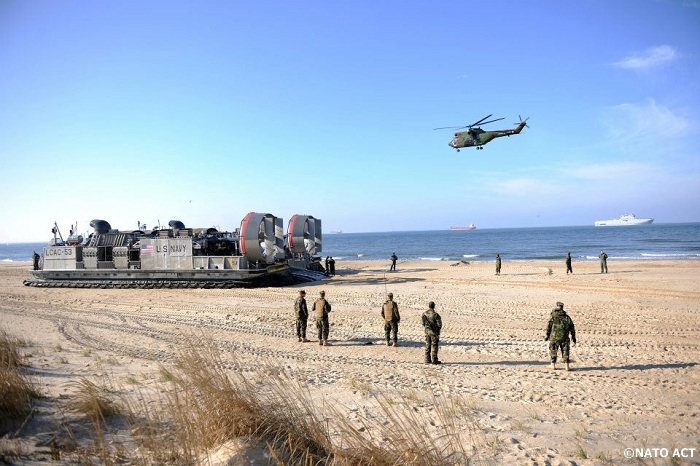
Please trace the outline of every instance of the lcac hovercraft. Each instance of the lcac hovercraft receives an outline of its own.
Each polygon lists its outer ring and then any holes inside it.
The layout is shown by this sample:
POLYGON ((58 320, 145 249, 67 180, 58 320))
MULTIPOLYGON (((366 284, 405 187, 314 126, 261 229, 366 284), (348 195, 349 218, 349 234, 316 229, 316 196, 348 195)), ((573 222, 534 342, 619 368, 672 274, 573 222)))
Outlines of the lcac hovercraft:
POLYGON ((268 213, 250 212, 241 222, 241 226, 231 233, 213 228, 188 228, 179 220, 170 221, 167 228, 148 230, 143 226, 136 230, 122 231, 115 229, 105 220, 94 220, 89 224, 95 231, 85 239, 73 233, 64 241, 56 224, 52 230, 54 236, 31 272, 33 278, 24 281, 24 285, 40 287, 107 288, 221 288, 275 286, 283 286, 319 280, 325 276, 322 272, 313 270, 314 255, 322 251, 321 220, 308 215, 295 215, 290 223, 288 237, 294 240, 295 248, 286 247, 283 232, 283 219, 268 213))

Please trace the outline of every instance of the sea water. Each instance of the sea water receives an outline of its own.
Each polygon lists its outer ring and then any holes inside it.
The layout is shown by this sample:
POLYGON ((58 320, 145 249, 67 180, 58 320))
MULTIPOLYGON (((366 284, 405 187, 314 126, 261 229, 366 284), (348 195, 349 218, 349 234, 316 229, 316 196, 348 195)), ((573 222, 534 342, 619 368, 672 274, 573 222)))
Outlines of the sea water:
POLYGON ((586 226, 492 229, 477 229, 469 231, 454 231, 450 230, 402 232, 328 234, 323 236, 322 256, 332 256, 337 260, 345 259, 360 260, 389 260, 392 253, 396 253, 400 260, 442 260, 493 261, 498 252, 504 260, 519 261, 540 261, 563 260, 569 251, 574 260, 597 260, 601 250, 605 251, 610 259, 635 260, 677 260, 700 259, 700 223, 682 224, 656 224, 635 226, 603 227, 586 226))
MULTIPOLYGON (((427 231, 323 234, 321 256, 332 256, 337 260, 388 260, 394 251, 401 260, 493 261, 498 252, 504 260, 517 261, 540 261, 563 260, 568 251, 574 260, 598 260, 598 255, 602 249, 608 254, 609 259, 624 260, 679 260, 700 259, 700 223, 658 224, 632 226, 606 227, 585 226, 493 229, 477 229, 469 231, 453 231, 449 230, 427 231)), ((0 244, 0 261, 31 261, 33 251, 42 252, 46 243, 16 243, 12 244, 0 244)))

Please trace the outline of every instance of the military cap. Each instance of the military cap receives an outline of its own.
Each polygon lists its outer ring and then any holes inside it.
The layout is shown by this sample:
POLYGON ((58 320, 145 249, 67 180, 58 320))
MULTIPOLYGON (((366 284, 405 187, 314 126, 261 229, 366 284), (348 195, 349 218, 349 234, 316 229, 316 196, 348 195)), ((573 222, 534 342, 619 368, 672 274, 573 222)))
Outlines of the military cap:
POLYGON ((388 297, 391 298, 393 298, 393 293, 389 292, 391 293, 388 293, 388 297))
POLYGON ((320 296, 325 296, 325 291, 320 291, 320 296))
POLYGON ((557 302, 556 304, 557 308, 562 308, 564 307, 564 303, 560 302, 557 302))

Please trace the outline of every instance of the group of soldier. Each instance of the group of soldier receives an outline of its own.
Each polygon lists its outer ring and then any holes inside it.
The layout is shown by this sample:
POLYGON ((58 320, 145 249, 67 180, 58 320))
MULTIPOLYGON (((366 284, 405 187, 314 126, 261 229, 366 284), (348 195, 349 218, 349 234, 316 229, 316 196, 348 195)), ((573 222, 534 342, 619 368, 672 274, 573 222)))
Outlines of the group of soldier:
MULTIPOLYGON (((599 255, 599 259, 600 263, 601 273, 608 273, 607 260, 608 256, 602 249, 599 255)), ((571 253, 568 251, 565 259, 566 269, 567 276, 569 273, 573 274, 571 253)), ((502 263, 502 260, 499 252, 496 255, 496 275, 500 275, 502 263)))
MULTIPOLYGON (((557 302, 555 308, 551 313, 544 340, 549 342, 549 350, 551 362, 551 369, 556 369, 557 356, 560 350, 566 370, 570 370, 569 362, 570 342, 576 343, 575 327, 573 321, 566 313, 562 302, 557 302)), ((440 314, 435 311, 435 302, 429 301, 427 310, 421 315, 421 320, 425 333, 425 364, 442 364, 438 358, 439 340, 442 327, 442 320, 440 314)), ((384 322, 384 332, 387 346, 398 346, 398 327, 401 319, 397 303, 393 299, 393 293, 388 293, 386 301, 382 304, 380 314, 384 322)), ((318 336, 319 346, 332 346, 328 341, 330 304, 325 298, 325 291, 320 291, 318 299, 313 303, 312 310, 315 319, 318 336)), ((299 342, 309 342, 306 335, 309 312, 305 298, 306 292, 301 289, 294 305, 296 316, 296 333, 299 342)))

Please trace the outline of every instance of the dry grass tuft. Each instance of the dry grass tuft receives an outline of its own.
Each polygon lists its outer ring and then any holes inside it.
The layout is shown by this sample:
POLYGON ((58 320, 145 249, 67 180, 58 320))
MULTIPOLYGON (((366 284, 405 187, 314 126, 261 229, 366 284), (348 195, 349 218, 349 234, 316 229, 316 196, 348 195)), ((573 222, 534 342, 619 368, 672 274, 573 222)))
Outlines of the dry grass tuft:
POLYGON ((94 422, 102 422, 107 418, 120 414, 121 410, 116 400, 116 395, 108 388, 103 386, 99 386, 93 382, 82 377, 79 381, 71 383, 76 390, 67 404, 68 408, 85 416, 94 422))
POLYGON ((168 403, 174 418, 175 434, 187 457, 194 457, 206 450, 240 437, 260 439, 266 442, 272 456, 287 464, 317 464, 319 460, 330 457, 330 442, 310 399, 302 395, 306 391, 291 379, 281 377, 277 369, 264 370, 264 383, 254 381, 255 377, 239 372, 230 373, 225 371, 217 349, 211 346, 196 349, 191 346, 182 353, 176 371, 170 373, 170 380, 174 387, 169 393, 168 403))
MULTIPOLYGON (((5 330, 0 330, 0 420, 20 420, 26 417, 31 411, 31 401, 35 398, 39 398, 39 394, 32 381, 20 371, 23 359, 19 349, 23 345, 22 341, 8 335, 5 330)), ((0 430, 8 426, 0 426, 0 430)))

